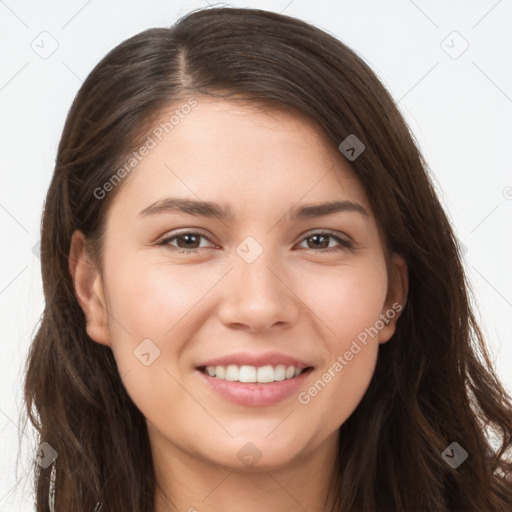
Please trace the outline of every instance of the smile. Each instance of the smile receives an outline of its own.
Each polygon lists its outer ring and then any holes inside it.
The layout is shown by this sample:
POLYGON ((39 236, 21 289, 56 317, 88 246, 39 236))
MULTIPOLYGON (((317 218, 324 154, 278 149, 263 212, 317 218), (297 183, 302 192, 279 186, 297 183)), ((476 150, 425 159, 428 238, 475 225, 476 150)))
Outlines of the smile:
POLYGON ((271 365, 267 365, 259 367, 247 365, 243 365, 239 366, 234 364, 222 365, 201 367, 200 370, 208 375, 217 379, 234 382, 251 383, 270 383, 278 381, 288 380, 297 377, 309 368, 300 368, 290 365, 279 364, 275 366, 271 365))

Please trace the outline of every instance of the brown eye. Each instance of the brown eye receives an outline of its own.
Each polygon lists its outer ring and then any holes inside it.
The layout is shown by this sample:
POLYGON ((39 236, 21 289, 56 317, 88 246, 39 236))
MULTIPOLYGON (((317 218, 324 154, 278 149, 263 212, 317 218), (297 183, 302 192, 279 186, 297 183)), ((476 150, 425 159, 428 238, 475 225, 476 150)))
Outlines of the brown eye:
POLYGON ((186 249, 191 249, 198 248, 198 242, 200 245, 200 236, 202 235, 192 234, 183 234, 185 235, 180 235, 175 237, 178 242, 178 247, 186 249), (180 245, 179 241, 183 241, 184 247, 180 245))
POLYGON ((332 233, 328 232, 318 232, 309 235, 302 240, 307 242, 307 249, 316 250, 322 252, 330 252, 344 250, 352 248, 352 243, 332 233), (330 239, 338 241, 338 246, 334 246, 330 245, 330 239))
POLYGON ((182 233, 173 235, 162 240, 159 244, 160 245, 168 247, 181 253, 192 252, 196 252, 200 247, 201 239, 209 240, 206 236, 201 233, 195 232, 184 232, 182 233), (176 245, 170 243, 176 239, 176 245))

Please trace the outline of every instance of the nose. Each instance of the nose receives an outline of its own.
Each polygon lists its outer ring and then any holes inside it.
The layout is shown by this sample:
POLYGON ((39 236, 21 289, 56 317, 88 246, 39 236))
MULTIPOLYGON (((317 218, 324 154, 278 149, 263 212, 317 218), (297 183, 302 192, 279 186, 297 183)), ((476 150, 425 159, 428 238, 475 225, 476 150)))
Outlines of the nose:
POLYGON ((236 255, 234 267, 224 280, 221 291, 222 298, 218 307, 218 316, 227 327, 243 329, 256 333, 264 331, 274 326, 288 327, 294 324, 299 317, 301 309, 301 302, 299 298, 294 292, 290 276, 275 260, 270 257, 270 251, 265 251, 254 261, 250 263, 236 255))

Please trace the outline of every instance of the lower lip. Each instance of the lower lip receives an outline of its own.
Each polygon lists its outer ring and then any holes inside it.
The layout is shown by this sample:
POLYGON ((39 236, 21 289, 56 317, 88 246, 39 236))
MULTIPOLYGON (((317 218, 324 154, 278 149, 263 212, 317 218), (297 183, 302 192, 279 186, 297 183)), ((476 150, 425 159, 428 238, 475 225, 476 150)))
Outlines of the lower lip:
POLYGON ((222 397, 240 405, 251 407, 263 407, 273 405, 287 398, 298 390, 311 373, 312 367, 296 377, 280 381, 275 381, 271 383, 245 383, 237 381, 229 381, 210 376, 198 370, 197 371, 210 387, 222 397))

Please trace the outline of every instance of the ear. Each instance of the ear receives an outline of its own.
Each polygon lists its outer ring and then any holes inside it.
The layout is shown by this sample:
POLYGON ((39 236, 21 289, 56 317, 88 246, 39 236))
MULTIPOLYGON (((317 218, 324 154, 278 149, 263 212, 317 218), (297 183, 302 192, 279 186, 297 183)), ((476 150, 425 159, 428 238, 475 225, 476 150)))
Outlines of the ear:
POLYGON ((407 265, 403 257, 397 254, 393 254, 391 259, 390 270, 390 276, 388 286, 388 291, 382 312, 379 318, 384 322, 384 327, 379 330, 379 343, 385 343, 391 338, 395 331, 397 321, 406 304, 408 291, 408 272, 407 265))
POLYGON ((69 258, 69 271, 72 278, 75 294, 86 318, 86 330, 89 337, 98 343, 110 346, 110 335, 107 322, 108 318, 105 299, 103 291, 103 285, 100 273, 93 261, 87 254, 85 246, 85 237, 81 231, 78 230, 74 232, 72 237, 69 258))

